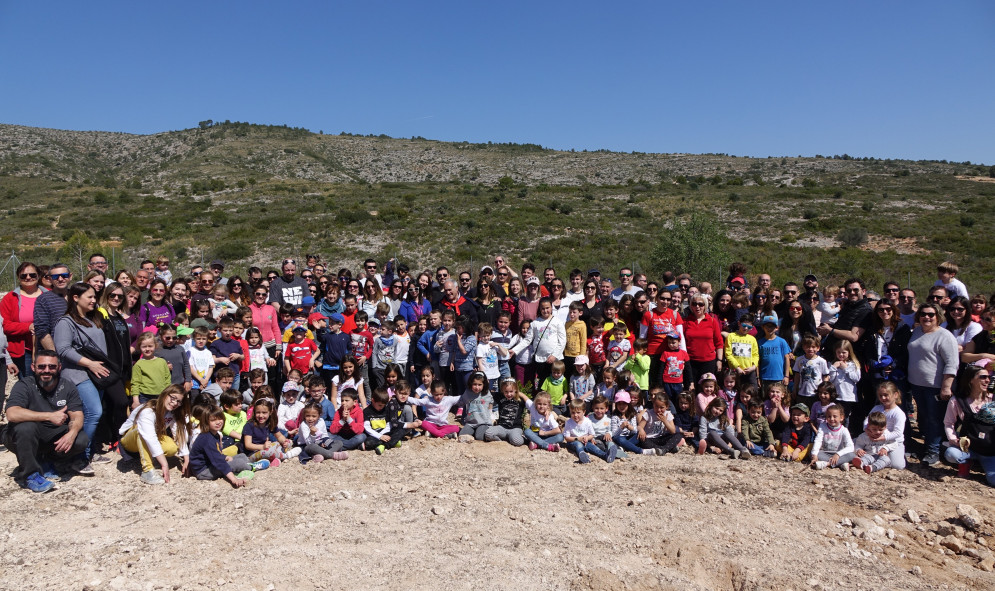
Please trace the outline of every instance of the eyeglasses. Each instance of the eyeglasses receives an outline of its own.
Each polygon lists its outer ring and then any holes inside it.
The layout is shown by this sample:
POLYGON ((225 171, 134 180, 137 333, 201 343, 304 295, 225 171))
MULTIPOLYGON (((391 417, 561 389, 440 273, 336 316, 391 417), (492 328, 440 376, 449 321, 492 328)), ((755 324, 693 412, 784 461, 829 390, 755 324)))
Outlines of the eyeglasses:
POLYGON ((37 279, 38 275, 37 273, 23 273, 19 276, 22 280, 31 279, 37 279))
POLYGON ((59 366, 58 364, 35 364, 34 367, 38 370, 57 370, 59 366))

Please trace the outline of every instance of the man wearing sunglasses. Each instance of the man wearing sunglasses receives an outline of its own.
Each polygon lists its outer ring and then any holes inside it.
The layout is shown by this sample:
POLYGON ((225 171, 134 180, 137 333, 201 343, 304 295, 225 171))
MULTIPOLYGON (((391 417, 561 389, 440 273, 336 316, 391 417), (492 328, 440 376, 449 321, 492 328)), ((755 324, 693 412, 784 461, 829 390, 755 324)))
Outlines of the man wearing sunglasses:
POLYGON ((826 337, 823 344, 822 356, 831 363, 836 361, 834 351, 836 344, 842 340, 850 341, 856 351, 862 351, 863 337, 870 334, 873 310, 866 297, 866 291, 864 283, 860 279, 852 278, 845 281, 843 293, 845 300, 842 305, 837 322, 832 326, 824 322, 819 325, 817 329, 820 336, 826 337))
POLYGON ((373 278, 377 280, 377 284, 383 288, 384 286, 384 279, 382 274, 378 273, 378 267, 377 263, 374 259, 370 258, 364 261, 364 276, 359 278, 360 283, 364 289, 367 278, 373 278))
POLYGON ((24 487, 36 492, 46 492, 55 488, 54 482, 61 480, 52 461, 66 462, 86 449, 89 439, 83 431, 83 405, 76 388, 70 380, 60 380, 61 368, 57 353, 53 350, 41 349, 35 355, 32 365, 33 376, 22 378, 12 389, 6 412, 9 423, 4 431, 3 442, 17 457, 18 466, 14 472, 14 478, 24 487))
POLYGON ((66 312, 68 308, 66 297, 68 287, 72 284, 73 276, 66 263, 57 262, 50 267, 48 275, 52 285, 50 290, 40 295, 35 303, 34 315, 35 335, 36 342, 39 348, 54 350, 55 346, 51 333, 55 324, 66 312))
POLYGON ((620 283, 618 288, 614 289, 611 293, 611 297, 617 301, 620 301, 623 295, 629 294, 634 296, 639 291, 639 288, 633 285, 633 273, 632 268, 624 267, 620 270, 619 277, 620 283))

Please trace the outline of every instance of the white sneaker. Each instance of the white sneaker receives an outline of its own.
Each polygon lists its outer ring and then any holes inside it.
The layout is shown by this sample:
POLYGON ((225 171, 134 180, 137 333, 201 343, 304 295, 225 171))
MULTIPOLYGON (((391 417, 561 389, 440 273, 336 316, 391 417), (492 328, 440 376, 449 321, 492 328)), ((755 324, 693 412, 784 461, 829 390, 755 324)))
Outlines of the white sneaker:
POLYGON ((149 470, 142 473, 140 478, 143 483, 151 485, 160 485, 165 483, 164 479, 157 471, 153 470, 149 470))
POLYGON ((828 462, 824 461, 816 461, 815 464, 815 469, 819 470, 823 470, 824 469, 828 466, 828 462))
POLYGON ((300 447, 293 447, 285 453, 286 458, 293 458, 299 456, 302 451, 300 447))

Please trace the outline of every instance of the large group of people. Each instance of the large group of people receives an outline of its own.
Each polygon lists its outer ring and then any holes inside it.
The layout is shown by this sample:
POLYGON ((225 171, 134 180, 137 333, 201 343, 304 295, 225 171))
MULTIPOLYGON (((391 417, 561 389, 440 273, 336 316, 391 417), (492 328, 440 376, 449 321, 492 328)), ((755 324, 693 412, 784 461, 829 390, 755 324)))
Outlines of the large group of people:
POLYGON ((938 264, 936 282, 921 303, 915 291, 890 280, 876 293, 857 278, 821 288, 815 274, 777 288, 766 273, 751 275, 743 264, 733 264, 721 290, 685 274, 664 273, 657 281, 623 267, 616 280, 593 269, 562 274, 527 263, 514 270, 501 256, 475 273, 445 267, 416 272, 392 258, 384 266, 369 258, 355 276, 349 268, 328 269, 315 254, 303 261, 283 260, 278 271, 249 267, 244 275, 226 275, 223 260, 173 278, 167 256, 110 274, 106 257, 94 253, 78 283, 66 263, 19 265, 17 287, 0 299, 5 373, 18 379, 5 403, 3 442, 18 458, 15 478, 31 491, 46 492, 66 473, 89 475, 117 454, 140 462, 143 483, 169 482, 169 457, 176 457, 183 475, 241 485, 256 472, 296 457, 303 463, 345 459, 359 449, 382 454, 417 436, 503 442, 536 450, 568 450, 582 462, 687 451, 748 459, 755 456, 810 463, 814 469, 902 470, 910 457, 927 466, 946 460, 966 477, 976 462, 995 486, 995 414, 990 375, 995 353, 995 312, 983 294, 969 294, 952 262, 938 264), (915 430, 923 445, 906 437, 915 430))

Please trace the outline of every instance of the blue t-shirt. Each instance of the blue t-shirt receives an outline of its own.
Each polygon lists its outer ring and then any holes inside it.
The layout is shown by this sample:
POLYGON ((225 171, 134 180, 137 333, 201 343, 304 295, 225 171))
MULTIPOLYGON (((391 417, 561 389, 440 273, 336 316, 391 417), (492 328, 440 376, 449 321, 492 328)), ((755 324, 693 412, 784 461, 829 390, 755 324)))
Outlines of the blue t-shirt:
POLYGON ((453 335, 453 363, 455 371, 469 372, 474 370, 477 341, 476 337, 472 335, 465 335, 462 339, 463 345, 466 351, 465 354, 460 351, 459 346, 455 343, 455 339, 460 337, 453 335))
POLYGON ((242 431, 243 441, 246 436, 251 436, 253 444, 267 443, 270 438, 270 431, 264 427, 260 426, 255 420, 251 420, 243 427, 242 431))
POLYGON ((779 381, 785 379, 785 356, 791 352, 790 347, 786 341, 778 335, 772 339, 768 340, 762 337, 758 339, 759 353, 759 379, 766 381, 779 381))

